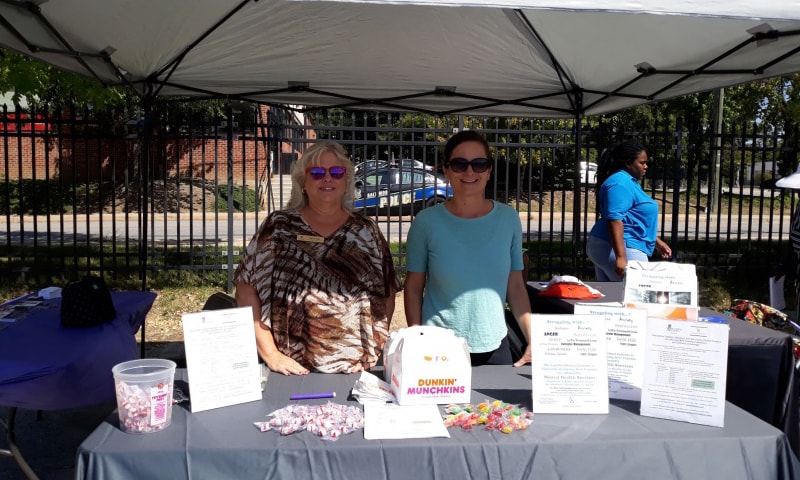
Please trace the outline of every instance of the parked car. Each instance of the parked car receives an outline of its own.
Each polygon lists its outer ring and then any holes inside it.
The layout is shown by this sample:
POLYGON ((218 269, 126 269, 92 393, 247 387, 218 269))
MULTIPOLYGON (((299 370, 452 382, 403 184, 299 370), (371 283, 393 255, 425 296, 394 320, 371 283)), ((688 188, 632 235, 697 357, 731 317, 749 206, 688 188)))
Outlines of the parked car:
POLYGON ((396 161, 396 166, 397 166, 403 169, 416 168, 425 169, 423 170, 432 171, 436 170, 432 165, 428 165, 421 161, 413 159, 403 159, 396 161))
POLYGON ((382 168, 390 166, 389 162, 381 160, 367 160, 354 165, 355 169, 354 173, 356 177, 362 175, 366 172, 373 170, 377 168, 382 168))
POLYGON ((406 212, 415 214, 423 208, 444 202, 448 197, 452 196, 452 190, 443 175, 416 168, 408 169, 396 167, 384 167, 367 172, 362 176, 357 176, 354 206, 355 210, 400 208, 401 213, 406 212))
POLYGON ((593 162, 584 162, 586 161, 580 163, 581 168, 580 171, 580 182, 588 184, 595 184, 597 179, 597 173, 598 165, 593 162))

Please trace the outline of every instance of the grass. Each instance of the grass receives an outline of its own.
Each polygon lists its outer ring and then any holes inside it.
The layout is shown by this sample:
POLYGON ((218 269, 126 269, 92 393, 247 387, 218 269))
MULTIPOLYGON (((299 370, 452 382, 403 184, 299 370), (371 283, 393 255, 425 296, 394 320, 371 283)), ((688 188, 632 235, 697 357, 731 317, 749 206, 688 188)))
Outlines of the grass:
MULTIPOLYGON (((200 311, 208 297, 217 292, 227 290, 227 271, 220 267, 228 261, 216 248, 186 250, 169 247, 150 259, 150 267, 158 270, 148 272, 147 286, 158 295, 146 319, 147 355, 167 358, 180 357, 182 352, 166 352, 160 348, 175 348, 183 339, 181 317, 184 313, 200 311), (210 270, 182 269, 187 267, 206 267, 210 270)), ((102 273, 112 290, 137 290, 141 288, 135 248, 126 254, 133 258, 122 258, 105 248, 83 246, 77 251, 70 247, 54 247, 45 255, 38 251, 16 247, 11 251, 0 252, 0 271, 8 272, 0 275, 0 302, 51 285, 64 286, 69 280, 67 272, 102 273), (23 282, 21 275, 10 273, 22 265, 45 268, 49 261, 62 267, 59 275, 45 277, 29 274, 23 282)), ((698 293, 701 305, 721 312, 728 308, 733 298, 745 298, 768 304, 768 286, 763 274, 752 273, 766 258, 764 251, 750 254, 752 261, 747 264, 748 270, 740 272, 721 269, 714 276, 714 269, 703 270, 698 293)), ((532 242, 527 245, 529 253, 539 252, 531 261, 539 263, 539 270, 550 268, 542 263, 555 258, 572 258, 572 246, 570 242, 532 242)), ((687 251, 705 252, 693 260, 700 267, 703 260, 713 261, 716 256, 727 254, 732 245, 700 242, 696 245, 687 245, 687 251)), ((405 246, 393 242, 391 246, 402 282, 405 271, 399 252, 404 251, 405 246)), ((796 307, 792 279, 786 279, 787 312, 796 307)), ((395 329, 406 324, 404 315, 398 306, 399 321, 397 316, 391 327, 395 329)), ((535 278, 538 274, 531 271, 531 280, 541 280, 546 278, 535 278)), ((586 280, 590 279, 589 273, 578 277, 586 280)))
MULTIPOLYGON (((155 272, 148 280, 149 289, 157 293, 158 297, 148 317, 163 319, 164 325, 160 327, 161 322, 154 322, 152 329, 148 321, 148 338, 155 340, 166 340, 177 333, 174 323, 179 324, 181 313, 201 310, 206 299, 216 292, 226 290, 227 276, 225 271, 205 273, 205 278, 186 272, 155 272)), ((698 294, 702 305, 718 311, 726 310, 733 298, 747 298, 764 302, 763 295, 766 285, 756 285, 735 275, 727 275, 721 278, 711 277, 700 279, 698 294)), ((64 279, 52 282, 26 282, 18 280, 4 282, 0 287, 0 300, 4 301, 40 288, 54 284, 63 285, 68 282, 64 279)), ((141 283, 136 276, 118 277, 107 278, 110 288, 117 290, 128 289, 139 289, 141 283)), ((788 282, 786 296, 789 309, 796 307, 791 282, 788 282)))

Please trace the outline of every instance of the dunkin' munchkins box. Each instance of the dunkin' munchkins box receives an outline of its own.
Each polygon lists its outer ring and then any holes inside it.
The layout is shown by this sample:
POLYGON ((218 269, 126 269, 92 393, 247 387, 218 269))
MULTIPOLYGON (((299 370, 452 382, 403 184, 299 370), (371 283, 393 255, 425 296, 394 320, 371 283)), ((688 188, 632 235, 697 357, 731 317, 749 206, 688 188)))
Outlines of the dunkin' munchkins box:
POLYGON ((394 346, 391 360, 390 383, 399 405, 413 405, 459 403, 469 403, 471 391, 471 365, 468 345, 465 339, 455 336, 451 330, 429 326, 422 329, 409 328, 407 332, 399 331, 394 346))

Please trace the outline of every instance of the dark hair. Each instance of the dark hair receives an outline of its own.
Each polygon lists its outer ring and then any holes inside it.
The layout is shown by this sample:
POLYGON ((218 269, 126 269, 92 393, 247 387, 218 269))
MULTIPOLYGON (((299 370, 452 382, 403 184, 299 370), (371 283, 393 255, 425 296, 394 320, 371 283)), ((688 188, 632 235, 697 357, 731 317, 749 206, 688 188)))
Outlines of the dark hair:
POLYGON ((491 153, 489 145, 485 138, 479 133, 473 130, 462 130, 451 137, 447 142, 444 149, 444 156, 445 166, 451 158, 453 151, 461 144, 467 142, 476 142, 482 144, 487 158, 491 160, 491 153))
POLYGON ((596 178, 596 188, 598 192, 604 181, 610 176, 620 170, 624 169, 635 161, 643 151, 647 151, 644 147, 636 143, 630 142, 623 142, 607 149, 603 151, 598 162, 598 166, 596 178))

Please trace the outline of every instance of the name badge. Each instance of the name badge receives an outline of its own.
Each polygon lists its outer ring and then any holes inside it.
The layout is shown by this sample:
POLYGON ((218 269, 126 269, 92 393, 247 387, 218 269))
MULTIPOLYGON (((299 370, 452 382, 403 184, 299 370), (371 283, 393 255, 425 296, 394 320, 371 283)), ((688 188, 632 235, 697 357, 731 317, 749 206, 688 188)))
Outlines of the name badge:
POLYGON ((307 242, 320 243, 324 243, 325 238, 320 236, 306 235, 302 235, 298 234, 296 238, 297 238, 298 241, 307 242))

